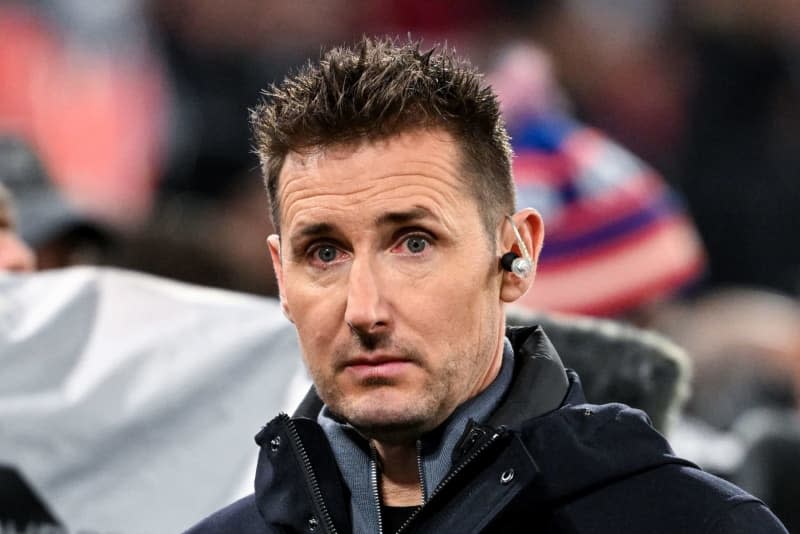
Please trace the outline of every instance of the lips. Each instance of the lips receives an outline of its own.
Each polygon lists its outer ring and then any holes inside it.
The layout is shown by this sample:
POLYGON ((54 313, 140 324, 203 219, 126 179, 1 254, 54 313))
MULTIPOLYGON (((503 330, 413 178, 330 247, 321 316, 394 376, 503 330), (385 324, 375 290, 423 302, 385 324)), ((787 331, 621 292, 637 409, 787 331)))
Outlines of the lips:
POLYGON ((408 370, 415 362, 403 356, 383 354, 369 354, 367 355, 360 355, 347 361, 344 367, 345 371, 354 375, 358 379, 392 378, 397 377, 408 370))
POLYGON ((363 354, 350 359, 345 364, 346 367, 353 366, 359 366, 363 365, 370 366, 376 366, 394 362, 410 362, 409 358, 403 356, 387 354, 376 353, 374 354, 363 354))

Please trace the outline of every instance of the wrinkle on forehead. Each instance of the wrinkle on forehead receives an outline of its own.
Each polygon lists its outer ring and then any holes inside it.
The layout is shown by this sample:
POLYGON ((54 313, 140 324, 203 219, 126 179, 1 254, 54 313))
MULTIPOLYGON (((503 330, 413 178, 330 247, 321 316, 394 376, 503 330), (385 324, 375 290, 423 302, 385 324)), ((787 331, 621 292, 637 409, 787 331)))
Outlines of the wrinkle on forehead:
POLYGON ((370 186, 350 189, 346 192, 321 194, 304 197, 300 192, 296 195, 301 198, 293 199, 291 195, 287 196, 287 204, 291 205, 284 217, 288 223, 287 228, 306 225, 329 219, 335 219, 345 221, 366 220, 371 227, 382 213, 396 211, 405 211, 415 208, 423 208, 431 213, 434 219, 448 231, 455 232, 458 227, 458 222, 451 210, 441 209, 445 206, 456 206, 465 202, 453 190, 449 191, 444 187, 410 185, 406 182, 409 176, 419 177, 419 175, 398 175, 370 180, 370 186), (398 186, 385 189, 378 183, 394 179, 398 182, 398 186), (364 205, 368 198, 368 208, 364 205), (373 196, 372 190, 378 190, 373 196))

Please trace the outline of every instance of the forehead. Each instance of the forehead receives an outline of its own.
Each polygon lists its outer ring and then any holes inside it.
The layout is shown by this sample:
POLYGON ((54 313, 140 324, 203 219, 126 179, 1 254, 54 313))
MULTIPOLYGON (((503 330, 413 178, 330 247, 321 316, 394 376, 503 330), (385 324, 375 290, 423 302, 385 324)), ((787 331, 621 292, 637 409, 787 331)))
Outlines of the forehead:
POLYGON ((421 130, 401 134, 374 141, 328 147, 302 153, 291 152, 287 157, 280 176, 278 194, 280 201, 281 226, 287 230, 297 224, 318 222, 319 219, 331 218, 351 220, 373 219, 384 211, 421 207, 455 226, 459 217, 477 217, 477 205, 464 181, 460 153, 454 140, 448 133, 438 130, 421 130))

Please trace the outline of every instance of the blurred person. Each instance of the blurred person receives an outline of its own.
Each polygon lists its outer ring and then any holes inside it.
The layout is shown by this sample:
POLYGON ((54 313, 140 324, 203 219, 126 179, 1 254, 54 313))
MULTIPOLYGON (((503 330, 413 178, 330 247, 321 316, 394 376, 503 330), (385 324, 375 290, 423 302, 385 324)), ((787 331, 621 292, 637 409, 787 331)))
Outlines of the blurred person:
POLYGON ((96 264, 102 262, 107 251, 114 241, 115 233, 109 226, 84 212, 67 199, 54 183, 37 154, 28 142, 16 135, 0 131, 0 184, 4 185, 14 199, 16 215, 15 221, 19 233, 23 240, 31 246, 36 256, 36 267, 41 270, 79 264, 96 264))
POLYGON ((677 296, 699 281, 705 269, 704 247, 679 198, 657 172, 601 131, 581 123, 571 116, 568 102, 556 79, 551 57, 544 49, 529 41, 518 41, 504 46, 488 79, 497 92, 515 151, 513 167, 519 205, 535 205, 541 213, 548 231, 538 266, 536 291, 529 292, 517 302, 517 306, 540 311, 635 318, 644 309, 677 296))
POLYGON ((442 532, 540 530, 544 532, 786 532, 775 517, 756 498, 676 457, 642 412, 618 404, 586 405, 576 373, 566 370, 540 326, 505 330, 504 304, 516 301, 530 288, 543 240, 542 218, 531 207, 515 211, 510 148, 496 97, 469 64, 446 50, 421 52, 418 43, 366 38, 352 48, 335 48, 270 90, 252 118, 277 233, 267 239, 284 312, 296 328, 301 352, 315 384, 292 418, 283 413, 267 424, 255 438, 261 448, 254 492, 194 526, 189 532, 442 532))
POLYGON ((16 232, 15 216, 13 203, 9 192, 0 181, 0 271, 17 271, 21 272, 32 271, 35 267, 35 257, 33 252, 16 232))

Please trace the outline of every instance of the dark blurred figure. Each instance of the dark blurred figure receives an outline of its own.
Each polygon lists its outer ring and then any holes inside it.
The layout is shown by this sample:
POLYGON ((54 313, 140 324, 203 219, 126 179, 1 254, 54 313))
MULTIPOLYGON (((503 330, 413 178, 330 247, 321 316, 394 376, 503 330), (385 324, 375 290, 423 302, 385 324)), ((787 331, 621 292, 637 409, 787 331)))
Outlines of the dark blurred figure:
POLYGON ((800 223, 800 36, 800 3, 789 0, 705 1, 682 4, 688 22, 694 79, 689 119, 685 132, 685 153, 679 175, 679 186, 685 193, 709 252, 712 280, 716 286, 735 284, 756 285, 796 295, 800 294, 800 241, 796 236, 800 223))
POLYGON ((0 134, 0 183, 13 195, 16 211, 16 223, 20 236, 35 250, 37 268, 46 269, 81 264, 96 264, 101 262, 104 255, 112 243, 112 233, 107 227, 89 217, 67 201, 51 181, 40 160, 28 144, 18 137, 0 134))
POLYGON ((243 183, 260 180, 254 172, 258 167, 258 160, 251 154, 250 132, 247 121, 250 106, 257 101, 260 91, 272 82, 281 80, 290 67, 318 54, 321 45, 345 39, 351 28, 349 20, 354 16, 342 0, 322 4, 305 0, 294 2, 254 2, 250 0, 233 0, 223 3, 205 0, 142 0, 142 6, 154 47, 159 53, 171 91, 167 159, 159 185, 160 196, 167 202, 192 196, 211 204, 236 193, 243 183))
POLYGON ((741 486, 762 498, 781 519, 789 532, 800 532, 800 509, 797 505, 798 499, 798 480, 800 480, 800 417, 795 411, 753 410, 743 416, 737 425, 738 432, 746 436, 749 446, 739 468, 732 478, 741 486))
POLYGON ((17 533, 35 532, 53 534, 66 534, 66 530, 52 512, 47 505, 15 468, 0 464, 0 532, 17 533))

